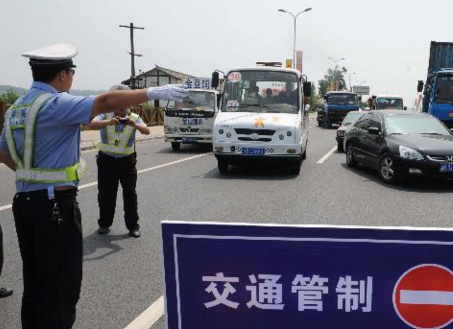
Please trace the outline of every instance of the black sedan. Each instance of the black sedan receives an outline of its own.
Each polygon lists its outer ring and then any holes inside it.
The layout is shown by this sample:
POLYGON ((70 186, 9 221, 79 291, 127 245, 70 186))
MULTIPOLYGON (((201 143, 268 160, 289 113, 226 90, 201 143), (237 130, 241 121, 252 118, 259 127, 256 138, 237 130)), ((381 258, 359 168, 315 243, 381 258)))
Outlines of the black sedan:
POLYGON ((382 180, 387 183, 393 183, 402 178, 409 175, 422 175, 430 177, 438 177, 453 178, 453 133, 438 120, 432 116, 424 113, 401 111, 371 111, 362 116, 347 133, 346 142, 346 162, 349 167, 355 167, 359 162, 377 170, 382 180))

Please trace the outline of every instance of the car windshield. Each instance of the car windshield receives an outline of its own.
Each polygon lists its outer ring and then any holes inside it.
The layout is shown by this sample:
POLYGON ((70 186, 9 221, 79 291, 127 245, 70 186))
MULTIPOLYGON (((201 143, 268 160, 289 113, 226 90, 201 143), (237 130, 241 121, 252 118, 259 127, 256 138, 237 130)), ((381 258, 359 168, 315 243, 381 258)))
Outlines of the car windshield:
POLYGON ((349 112, 344 119, 342 123, 342 124, 346 126, 351 124, 357 120, 360 117, 365 113, 361 112, 349 112))
POLYGON ((422 115, 424 116, 389 116, 385 118, 385 123, 387 134, 421 134, 444 135, 451 135, 450 131, 444 126, 435 118, 422 115))
POLYGON ((211 92, 204 91, 189 91, 188 96, 183 99, 181 103, 175 103, 174 101, 170 101, 166 107, 170 109, 193 110, 214 111, 215 107, 215 94, 211 92))
POLYGON ((435 100, 436 103, 452 103, 453 101, 453 75, 442 75, 438 77, 436 89, 435 100))
POLYGON ((403 100, 400 98, 377 98, 376 103, 376 108, 377 110, 394 109, 398 109, 403 110, 403 100))
POLYGON ((327 102, 328 104, 337 105, 357 105, 357 102, 356 95, 352 94, 329 94, 327 98, 327 102))
POLYGON ((298 76, 294 73, 289 72, 267 71, 263 70, 251 71, 234 71, 229 74, 226 81, 222 106, 222 111, 229 112, 250 112, 273 113, 297 113, 300 107, 299 84, 298 76))

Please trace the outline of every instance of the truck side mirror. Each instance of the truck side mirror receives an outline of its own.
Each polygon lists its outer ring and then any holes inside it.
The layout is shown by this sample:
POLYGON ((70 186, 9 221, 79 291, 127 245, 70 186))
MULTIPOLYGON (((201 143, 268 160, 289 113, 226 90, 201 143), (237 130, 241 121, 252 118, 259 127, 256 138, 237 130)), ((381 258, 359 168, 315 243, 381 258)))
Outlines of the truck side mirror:
POLYGON ((403 110, 407 110, 407 106, 404 106, 403 110))
POLYGON ((305 97, 311 97, 311 90, 312 86, 311 82, 304 82, 303 85, 303 93, 305 97))
POLYGON ((219 73, 217 72, 213 72, 212 75, 212 83, 211 81, 212 88, 216 89, 219 85, 219 73))
POLYGON ((419 92, 419 93, 423 91, 424 84, 423 80, 419 80, 417 86, 417 92, 419 92))

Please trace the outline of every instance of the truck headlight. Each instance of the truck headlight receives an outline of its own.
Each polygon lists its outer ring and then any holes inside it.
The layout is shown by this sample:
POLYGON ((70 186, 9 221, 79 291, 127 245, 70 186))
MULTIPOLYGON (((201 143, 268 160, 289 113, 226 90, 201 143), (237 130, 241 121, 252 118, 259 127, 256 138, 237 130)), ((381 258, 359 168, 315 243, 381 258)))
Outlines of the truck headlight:
POLYGON ((400 157, 407 159, 418 160, 422 160, 424 159, 422 155, 417 151, 408 147, 403 146, 399 146, 399 151, 400 157))

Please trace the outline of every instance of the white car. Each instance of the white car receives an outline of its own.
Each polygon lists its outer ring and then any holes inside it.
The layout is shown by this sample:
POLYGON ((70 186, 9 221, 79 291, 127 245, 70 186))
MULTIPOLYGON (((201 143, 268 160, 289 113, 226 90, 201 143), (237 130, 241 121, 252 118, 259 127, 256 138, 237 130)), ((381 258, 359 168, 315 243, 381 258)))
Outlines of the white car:
POLYGON ((258 67, 233 70, 228 73, 226 78, 221 108, 214 123, 213 142, 213 150, 218 162, 218 168, 221 173, 227 173, 229 164, 253 163, 258 164, 265 161, 277 161, 286 162, 291 173, 299 174, 302 160, 305 159, 308 141, 308 113, 304 108, 304 95, 303 91, 305 88, 305 96, 309 97, 311 83, 305 82, 298 71, 290 69, 270 67, 258 67))

